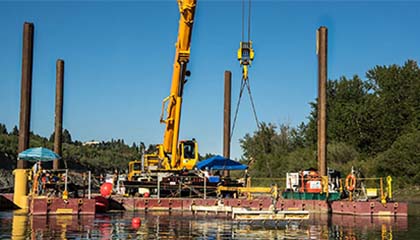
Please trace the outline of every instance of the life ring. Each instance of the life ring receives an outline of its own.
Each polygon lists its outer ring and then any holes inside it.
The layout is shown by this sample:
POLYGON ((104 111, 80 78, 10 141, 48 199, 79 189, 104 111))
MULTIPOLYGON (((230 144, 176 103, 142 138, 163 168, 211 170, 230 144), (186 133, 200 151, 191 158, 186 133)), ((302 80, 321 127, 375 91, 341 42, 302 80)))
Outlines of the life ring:
POLYGON ((352 174, 349 174, 346 178, 345 185, 347 190, 349 191, 353 191, 355 189, 356 183, 356 176, 352 174))

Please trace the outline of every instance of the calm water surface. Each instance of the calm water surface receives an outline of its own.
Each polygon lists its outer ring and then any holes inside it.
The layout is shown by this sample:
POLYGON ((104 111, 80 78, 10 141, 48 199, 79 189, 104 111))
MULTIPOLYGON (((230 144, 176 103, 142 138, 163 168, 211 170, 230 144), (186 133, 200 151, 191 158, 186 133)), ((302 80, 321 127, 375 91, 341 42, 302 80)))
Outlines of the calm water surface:
MULTIPOLYGON (((192 215, 188 213, 158 213, 128 212, 112 213, 93 216, 85 216, 81 217, 71 216, 29 217, 18 212, 8 211, 10 212, 0 212, 0 239, 420 239, 420 217, 417 213, 407 218, 377 218, 319 214, 312 214, 310 220, 301 222, 281 223, 267 222, 241 223, 232 221, 228 217, 218 216, 192 215), (141 226, 136 228, 132 224, 132 217, 140 217, 142 221, 141 226)), ((410 208, 419 208, 420 204, 412 204, 410 208)))

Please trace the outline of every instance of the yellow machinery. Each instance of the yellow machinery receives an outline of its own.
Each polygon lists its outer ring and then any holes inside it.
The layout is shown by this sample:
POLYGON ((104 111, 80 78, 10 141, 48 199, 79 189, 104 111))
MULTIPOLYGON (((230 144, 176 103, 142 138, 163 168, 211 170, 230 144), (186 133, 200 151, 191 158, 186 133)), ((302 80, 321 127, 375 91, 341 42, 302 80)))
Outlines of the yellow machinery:
POLYGON ((28 207, 28 199, 27 195, 28 189, 27 190, 28 174, 28 170, 26 169, 15 169, 13 173, 15 176, 15 184, 14 189, 13 202, 18 206, 23 209, 27 209, 28 207))
POLYGON ((172 78, 172 83, 169 96, 164 99, 162 105, 162 112, 160 122, 166 125, 164 136, 163 143, 156 146, 156 151, 144 155, 143 161, 134 161, 129 163, 129 172, 128 179, 132 181, 132 177, 140 174, 145 171, 150 172, 189 170, 193 169, 198 159, 198 146, 195 140, 191 140, 179 141, 179 134, 183 89, 186 82, 185 78, 191 74, 187 69, 187 64, 190 58, 190 44, 196 4, 196 0, 178 0, 180 15, 178 35, 172 78), (165 105, 166 107, 166 115, 165 112, 165 105))
POLYGON ((254 51, 252 47, 251 34, 251 0, 248 1, 248 20, 246 24, 245 19, 245 14, 246 16, 245 9, 246 9, 245 5, 246 5, 244 0, 242 2, 242 40, 240 43, 240 47, 237 52, 237 57, 239 61, 243 71, 241 72, 243 73, 242 80, 247 82, 248 78, 248 66, 250 66, 254 58, 254 51))
POLYGON ((247 79, 248 81, 248 66, 250 65, 254 58, 254 51, 252 47, 252 41, 248 40, 247 42, 240 42, 240 48, 238 49, 237 56, 239 62, 243 69, 243 74, 242 79, 246 81, 247 79))

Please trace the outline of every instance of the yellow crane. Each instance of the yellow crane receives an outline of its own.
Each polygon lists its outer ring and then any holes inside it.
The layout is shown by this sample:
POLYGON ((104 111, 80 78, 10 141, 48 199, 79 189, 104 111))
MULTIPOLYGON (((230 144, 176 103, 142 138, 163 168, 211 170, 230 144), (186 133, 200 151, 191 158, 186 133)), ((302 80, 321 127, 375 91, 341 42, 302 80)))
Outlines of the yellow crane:
POLYGON ((174 63, 173 67, 172 82, 169 96, 164 99, 162 103, 162 110, 160 122, 166 125, 164 134, 163 143, 156 145, 155 151, 144 155, 143 161, 133 161, 129 163, 129 181, 134 176, 143 172, 171 171, 190 170, 194 167, 198 159, 198 145, 195 139, 179 141, 179 134, 183 91, 185 83, 187 82, 186 78, 191 73, 186 69, 190 58, 190 45, 196 5, 196 0, 177 0, 180 14, 178 33, 178 38, 176 44, 176 49, 174 63))

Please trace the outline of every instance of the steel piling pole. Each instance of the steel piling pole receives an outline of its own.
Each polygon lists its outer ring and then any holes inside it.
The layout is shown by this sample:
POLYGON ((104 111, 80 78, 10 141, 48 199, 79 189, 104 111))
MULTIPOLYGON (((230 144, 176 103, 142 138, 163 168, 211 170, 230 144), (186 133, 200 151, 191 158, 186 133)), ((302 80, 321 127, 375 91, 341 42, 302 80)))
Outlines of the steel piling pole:
POLYGON ((317 31, 317 43, 318 65, 318 169, 321 176, 327 176, 327 111, 326 107, 327 95, 326 91, 327 85, 327 57, 328 31, 326 27, 322 26, 317 31))
MULTIPOLYGON (((230 158, 230 149, 231 121, 231 72, 229 71, 225 71, 224 76, 225 79, 224 84, 224 121, 223 148, 223 156, 226 158, 230 158)), ((223 174, 223 175, 228 177, 229 173, 226 169, 223 174)))
MULTIPOLYGON (((30 117, 31 111, 31 102, 32 80, 33 58, 33 47, 34 27, 33 23, 24 22, 23 38, 22 61, 21 95, 20 114, 19 128, 18 149, 18 153, 19 153, 25 150, 29 147, 30 117)), ((17 164, 17 168, 22 169, 26 168, 26 162, 18 159, 17 164)))
MULTIPOLYGON (((63 110, 63 99, 64 77, 64 60, 58 59, 56 63, 56 82, 55 115, 55 121, 54 150, 58 155, 62 156, 62 132, 63 110)), ((60 160, 56 158, 53 162, 53 169, 56 170, 60 168, 60 160)))

